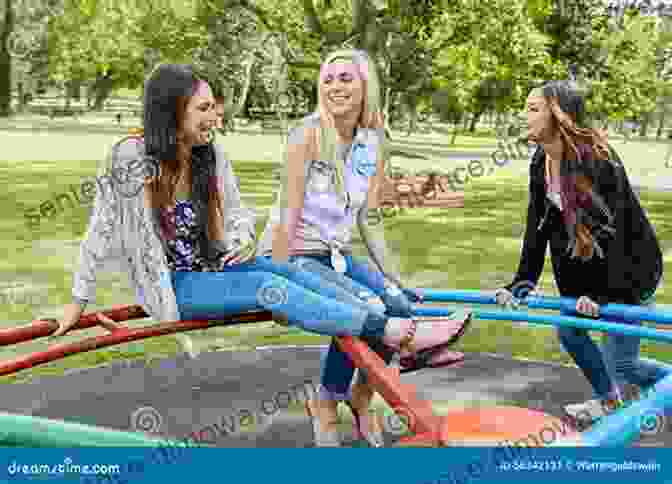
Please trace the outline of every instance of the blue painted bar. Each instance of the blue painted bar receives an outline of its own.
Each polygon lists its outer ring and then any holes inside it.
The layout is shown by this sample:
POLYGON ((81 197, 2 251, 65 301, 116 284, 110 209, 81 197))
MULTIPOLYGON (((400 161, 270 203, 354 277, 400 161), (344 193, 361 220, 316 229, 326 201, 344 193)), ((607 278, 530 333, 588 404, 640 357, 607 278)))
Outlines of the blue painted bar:
POLYGON ((626 446, 639 438, 643 429, 651 432, 655 427, 646 424, 653 422, 657 416, 661 416, 672 409, 672 376, 668 376, 652 387, 644 398, 633 402, 627 407, 604 417, 596 423, 587 431, 582 434, 582 442, 588 446, 626 446))
MULTIPOLYGON (((648 321, 663 324, 672 324, 672 313, 667 311, 653 310, 644 306, 638 306, 610 303, 600 307, 600 314, 607 317, 617 317, 632 321, 648 321)), ((528 308, 537 309, 564 310, 568 312, 573 313, 575 309, 577 300, 572 298, 562 297, 563 298, 543 296, 529 296, 524 302, 528 308)))
MULTIPOLYGON (((579 317, 550 315, 546 314, 541 315, 520 311, 483 311, 475 309, 473 313, 475 318, 485 320, 512 321, 526 322, 535 324, 572 327, 587 329, 593 331, 600 331, 644 338, 672 344, 672 333, 662 331, 650 328, 636 326, 620 323, 609 322, 599 319, 577 318, 579 317)), ((445 308, 423 307, 414 306, 413 313, 417 316, 446 316, 454 311, 445 308)))
POLYGON ((648 358, 640 357, 640 361, 644 362, 644 364, 658 368, 661 371, 665 373, 669 376, 672 375, 672 365, 667 363, 652 359, 648 358))
POLYGON ((450 302, 461 303, 484 304, 497 304, 494 295, 489 295, 481 291, 467 290, 444 290, 422 289, 423 298, 424 302, 450 302))
MULTIPOLYGON (((601 314, 607 317, 617 317, 632 321, 648 321, 663 324, 672 324, 672 312, 652 309, 645 306, 639 306, 610 303, 600 307, 601 314)), ((423 289, 424 302, 436 302, 465 303, 491 305, 497 304, 493 294, 489 294, 481 291, 471 290, 441 290, 423 289)), ((576 299, 565 297, 543 296, 528 296, 527 298, 518 300, 520 304, 531 309, 563 310, 569 313, 575 313, 576 299)))

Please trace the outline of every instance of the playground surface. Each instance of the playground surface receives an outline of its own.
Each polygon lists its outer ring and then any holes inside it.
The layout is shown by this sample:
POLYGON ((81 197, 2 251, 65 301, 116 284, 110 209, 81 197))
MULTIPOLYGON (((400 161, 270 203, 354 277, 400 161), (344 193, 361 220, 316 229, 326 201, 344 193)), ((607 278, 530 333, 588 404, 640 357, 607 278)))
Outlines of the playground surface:
MULTIPOLYGON (((300 400, 319 384, 320 354, 325 347, 261 347, 254 351, 222 351, 203 353, 194 360, 183 355, 161 360, 150 366, 140 362, 120 362, 105 366, 74 371, 61 377, 46 377, 12 385, 0 401, 0 411, 50 418, 123 430, 139 430, 180 439, 192 435, 204 443, 221 447, 312 447, 312 429, 306 414, 301 411, 300 400)), ((562 406, 589 398, 590 388, 585 379, 576 368, 540 362, 515 360, 497 355, 468 353, 461 367, 424 370, 400 376, 402 383, 415 384, 419 397, 432 400, 435 414, 477 406, 513 405, 538 410, 557 417, 562 417, 562 406)), ((672 419, 668 417, 663 431, 645 437, 636 445, 662 447, 672 446, 672 434, 669 430, 672 419)), ((388 416, 382 419, 387 446, 393 445, 404 430, 398 420, 388 416)), ((348 411, 343 411, 342 429, 344 446, 353 445, 348 411)), ((378 400, 374 405, 380 415, 385 404, 378 400)))

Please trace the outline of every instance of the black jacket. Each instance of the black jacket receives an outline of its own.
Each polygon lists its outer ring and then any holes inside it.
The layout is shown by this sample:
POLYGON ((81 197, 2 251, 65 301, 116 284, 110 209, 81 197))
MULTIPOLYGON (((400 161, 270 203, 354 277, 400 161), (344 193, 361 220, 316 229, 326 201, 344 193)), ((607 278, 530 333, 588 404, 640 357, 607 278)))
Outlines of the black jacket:
POLYGON ((605 253, 604 260, 595 255, 589 260, 571 259, 567 249, 569 239, 560 210, 546 197, 544 169, 545 154, 541 145, 535 153, 530 164, 530 194, 524 242, 519 267, 513 282, 505 287, 510 291, 526 285, 536 286, 544 267, 546 248, 550 241, 552 263, 556 284, 561 296, 577 298, 585 295, 601 305, 609 302, 638 305, 655 290, 663 274, 663 263, 661 250, 654 230, 630 185, 623 165, 616 152, 612 149, 612 161, 596 161, 585 164, 580 171, 592 180, 594 190, 606 203, 614 217, 613 226, 616 230, 614 235, 598 230, 592 231, 605 253))

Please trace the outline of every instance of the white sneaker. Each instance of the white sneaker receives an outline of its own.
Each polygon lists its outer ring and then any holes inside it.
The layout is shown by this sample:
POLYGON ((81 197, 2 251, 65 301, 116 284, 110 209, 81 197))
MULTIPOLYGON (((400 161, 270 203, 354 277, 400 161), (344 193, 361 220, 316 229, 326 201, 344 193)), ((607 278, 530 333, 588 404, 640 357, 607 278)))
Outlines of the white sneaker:
POLYGON ((623 402, 619 400, 592 399, 581 403, 566 405, 564 408, 565 412, 571 417, 580 425, 590 425, 623 405, 623 402))
POLYGON ((190 358, 193 359, 197 358, 200 352, 195 347, 193 339, 189 336, 179 333, 175 335, 178 342, 184 352, 189 355, 190 358))
POLYGON ((604 407, 601 399, 593 399, 585 402, 567 405, 563 408, 567 414, 578 421, 585 422, 591 422, 601 418, 607 414, 604 407))
POLYGON ((313 431, 313 438, 315 447, 341 447, 340 433, 338 430, 326 431, 323 430, 317 417, 314 413, 311 407, 311 402, 306 401, 304 405, 307 414, 312 423, 313 431))

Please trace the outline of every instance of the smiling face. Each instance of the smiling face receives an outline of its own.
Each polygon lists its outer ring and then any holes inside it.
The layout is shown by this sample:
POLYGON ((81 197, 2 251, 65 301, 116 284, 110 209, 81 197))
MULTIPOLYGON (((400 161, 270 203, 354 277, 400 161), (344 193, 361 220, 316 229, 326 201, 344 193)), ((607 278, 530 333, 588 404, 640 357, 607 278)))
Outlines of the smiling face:
POLYGON ((341 117, 347 115, 361 112, 363 103, 364 83, 360 72, 356 65, 342 61, 337 61, 323 67, 320 77, 320 85, 324 99, 325 106, 334 117, 341 117))
POLYGON ((552 138, 553 128, 553 120, 551 110, 546 99, 535 92, 530 94, 527 101, 528 139, 534 142, 539 143, 552 138))
POLYGON ((217 120, 217 115, 215 109, 215 101, 210 87, 207 83, 200 81, 193 95, 189 100, 187 104, 180 128, 180 134, 184 142, 191 145, 207 144, 210 138, 210 131, 215 127, 217 120))

